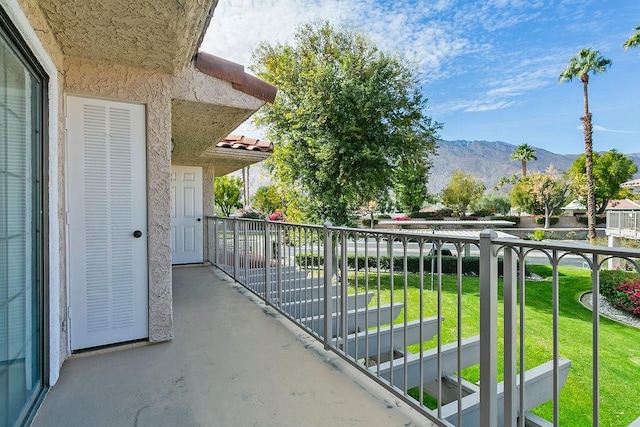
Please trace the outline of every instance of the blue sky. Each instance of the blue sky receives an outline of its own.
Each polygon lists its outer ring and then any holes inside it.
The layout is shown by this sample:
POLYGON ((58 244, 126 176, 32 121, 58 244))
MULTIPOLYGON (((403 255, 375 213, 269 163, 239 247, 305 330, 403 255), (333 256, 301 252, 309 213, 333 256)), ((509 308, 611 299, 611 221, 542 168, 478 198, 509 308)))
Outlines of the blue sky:
MULTIPOLYGON (((288 42, 299 25, 318 19, 328 20, 338 27, 345 26, 364 33, 382 50, 400 52, 421 78, 424 93, 429 99, 427 113, 444 126, 439 135, 446 140, 458 139, 500 141, 516 144, 525 143, 557 153, 581 153, 585 147, 579 117, 583 114, 582 87, 578 80, 558 84, 558 76, 571 56, 584 46, 596 49, 613 63, 606 73, 592 77, 589 86, 589 98, 594 127, 594 149, 602 151, 614 148, 624 153, 640 153, 640 47, 626 51, 621 46, 640 23, 640 0, 496 0, 474 1, 452 0, 220 0, 202 45, 203 50, 244 65, 251 66, 251 52, 261 41, 288 42)), ((260 130, 246 123, 237 131, 253 137, 262 137, 260 130)))

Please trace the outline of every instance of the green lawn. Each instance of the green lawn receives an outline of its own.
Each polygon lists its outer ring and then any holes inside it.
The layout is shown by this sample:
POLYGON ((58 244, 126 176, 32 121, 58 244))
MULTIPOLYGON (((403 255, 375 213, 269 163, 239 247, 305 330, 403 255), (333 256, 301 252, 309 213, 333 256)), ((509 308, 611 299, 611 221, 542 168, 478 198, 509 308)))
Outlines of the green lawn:
MULTIPOLYGON (((592 372, 592 337, 591 312, 578 302, 579 295, 591 288, 589 270, 560 266, 560 290, 559 351, 561 357, 572 360, 567 382, 561 391, 560 404, 560 424, 570 426, 591 426, 592 372)), ((601 318, 600 329, 600 426, 626 426, 640 416, 638 401, 640 390, 640 330, 601 318)), ((526 282, 526 340, 526 368, 529 369, 552 359, 552 311, 550 268, 546 266, 531 266, 532 270, 545 280, 526 282)), ((462 336, 467 337, 479 334, 479 278, 466 276, 463 281, 462 310, 462 336)), ((444 317, 442 335, 442 343, 454 342, 457 337, 457 284, 455 276, 442 276, 442 313, 444 317)), ((419 318, 419 275, 407 275, 407 290, 405 303, 404 276, 399 274, 394 276, 393 303, 402 302, 406 304, 408 321, 419 318)), ((430 291, 430 276, 426 275, 424 281, 424 317, 437 315, 437 293, 430 291)), ((380 304, 390 303, 390 274, 380 274, 381 287, 380 304)), ((537 414, 551 421, 553 410, 552 404, 548 403, 535 410, 537 414)), ((463 377, 472 382, 479 380, 479 370, 477 366, 463 371, 463 377)), ((364 292, 364 274, 358 274, 358 292, 364 292)), ((377 278, 369 274, 369 290, 375 292, 377 278)), ((502 380, 502 348, 499 348, 499 380, 502 380)), ((435 340, 424 343, 425 349, 435 347, 435 340)), ((395 322, 401 322, 405 315, 402 311, 395 322)), ((408 349, 413 352, 420 351, 417 345, 408 349)), ((502 301, 502 290, 500 285, 498 300, 502 301)), ((350 284, 354 284, 356 279, 354 274, 350 279, 350 284)), ((502 317, 502 304, 497 311, 502 317)), ((499 333, 502 334, 502 325, 499 321, 499 333)), ((378 304, 375 297, 371 305, 378 304)))

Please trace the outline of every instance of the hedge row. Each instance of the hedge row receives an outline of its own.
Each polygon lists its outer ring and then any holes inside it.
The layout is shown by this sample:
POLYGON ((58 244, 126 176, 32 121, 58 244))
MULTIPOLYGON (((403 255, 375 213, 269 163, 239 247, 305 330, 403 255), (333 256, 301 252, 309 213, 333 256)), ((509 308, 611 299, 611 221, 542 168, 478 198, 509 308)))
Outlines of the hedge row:
POLYGON ((618 308, 640 316, 640 274, 628 272, 621 270, 604 270, 600 272, 600 293, 613 305, 618 308))
MULTIPOLYGON (((595 218, 595 223, 598 224, 605 224, 606 222, 606 215, 596 215, 595 218)), ((579 222, 586 225, 588 224, 588 217, 586 216, 577 216, 576 218, 578 222, 579 222)))
POLYGON ((504 220, 514 222, 517 226, 520 222, 520 217, 518 216, 494 216, 490 218, 493 220, 504 220))
MULTIPOLYGON (((353 270, 357 269, 364 269, 367 264, 370 269, 377 269, 377 260, 375 256, 370 256, 365 259, 365 255, 358 255, 357 260, 355 255, 351 254, 347 259, 348 268, 353 270)), ((476 256, 462 257, 462 269, 463 275, 474 276, 479 275, 480 269, 480 258, 476 256)), ((318 254, 296 255, 296 264, 300 266, 313 267, 322 267, 324 264, 324 256, 318 254)), ((457 257, 453 256, 442 256, 442 274, 457 274, 457 257)), ((406 260, 407 264, 407 271, 411 273, 419 273, 420 260, 419 256, 407 256, 406 260)), ((425 256, 423 259, 423 270, 426 274, 431 272, 432 258, 433 258, 434 271, 437 271, 437 257, 425 256)), ((399 256, 393 258, 393 267, 396 272, 404 270, 404 258, 399 256)), ((380 256, 380 267, 381 271, 390 271, 390 258, 387 256, 380 256)), ((498 272, 499 276, 503 276, 503 259, 498 257, 498 272)), ((525 265, 525 271, 526 277, 530 275, 529 267, 525 265)))
MULTIPOLYGON (((536 216, 535 219, 536 224, 537 224, 541 225, 545 223, 545 217, 543 216, 536 216)), ((552 226, 558 223, 559 221, 559 217, 555 216, 551 216, 550 219, 550 225, 552 226)))

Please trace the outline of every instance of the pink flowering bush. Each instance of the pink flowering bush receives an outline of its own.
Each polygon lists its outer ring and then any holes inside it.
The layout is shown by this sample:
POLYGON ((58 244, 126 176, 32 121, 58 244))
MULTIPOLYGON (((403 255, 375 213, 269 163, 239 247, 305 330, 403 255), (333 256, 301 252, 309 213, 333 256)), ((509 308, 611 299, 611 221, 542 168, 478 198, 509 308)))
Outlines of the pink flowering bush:
POLYGON ((640 315, 640 279, 636 278, 634 281, 622 284, 616 287, 617 295, 614 297, 616 305, 624 310, 637 315, 640 315))
POLYGON ((600 292, 610 303, 616 307, 636 315, 640 315, 640 277, 637 273, 629 272, 619 269, 614 270, 604 270, 600 272, 600 292))
POLYGON ((404 221, 412 219, 410 217, 406 215, 401 215, 403 216, 398 216, 393 218, 394 221, 404 221))

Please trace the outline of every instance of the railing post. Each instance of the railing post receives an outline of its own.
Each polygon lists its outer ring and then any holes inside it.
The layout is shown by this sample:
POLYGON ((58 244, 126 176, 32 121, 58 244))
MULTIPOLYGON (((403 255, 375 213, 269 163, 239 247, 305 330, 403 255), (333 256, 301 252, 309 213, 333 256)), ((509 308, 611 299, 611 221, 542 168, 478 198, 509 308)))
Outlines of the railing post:
POLYGON ((239 242, 239 224, 237 219, 233 218, 232 222, 233 226, 233 243, 234 241, 233 250, 234 257, 233 264, 233 276, 237 281, 238 275, 239 263, 240 259, 239 242))
MULTIPOLYGON (((514 255, 514 250, 510 247, 504 247, 503 293, 504 305, 504 427, 512 427, 516 426, 517 419, 518 397, 516 386, 516 379, 517 375, 516 368, 516 323, 517 309, 516 305, 517 295, 517 277, 516 258, 514 255)), ((524 381, 523 369, 521 368, 521 388, 524 381)), ((521 266, 520 274, 524 274, 524 265, 521 266)), ((524 425, 524 417, 519 424, 524 425)))
POLYGON ((494 230, 483 230, 480 234, 480 427, 493 427, 497 425, 497 286, 498 282, 497 271, 497 259, 492 242, 497 235, 494 230))
POLYGON ((332 335, 332 299, 331 290, 333 275, 333 239, 329 228, 332 224, 327 221, 324 225, 324 258, 323 262, 324 268, 324 288, 323 292, 324 296, 324 346, 327 351, 331 348, 330 342, 332 335))
POLYGON ((265 301, 267 305, 272 305, 271 273, 272 246, 271 237, 271 225, 269 220, 265 220, 264 227, 264 242, 265 264, 264 282, 265 284, 265 301))
POLYGON ((219 252, 219 241, 218 226, 218 222, 217 217, 214 216, 212 222, 213 220, 213 238, 209 240, 212 241, 214 245, 213 252, 213 260, 214 260, 213 264, 217 266, 219 263, 219 258, 218 260, 219 252))

